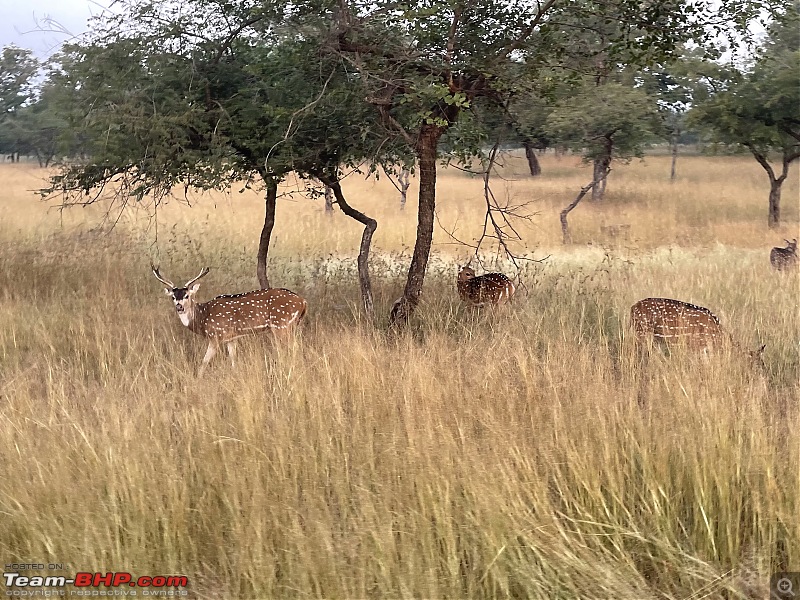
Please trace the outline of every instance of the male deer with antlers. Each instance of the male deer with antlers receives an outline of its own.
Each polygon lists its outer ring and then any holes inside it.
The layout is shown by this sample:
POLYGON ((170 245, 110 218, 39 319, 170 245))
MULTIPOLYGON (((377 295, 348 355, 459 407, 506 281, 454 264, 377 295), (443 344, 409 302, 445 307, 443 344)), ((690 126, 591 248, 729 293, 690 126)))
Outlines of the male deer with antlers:
POLYGON ((307 301, 289 290, 274 288, 257 290, 239 294, 219 296, 205 303, 196 303, 194 296, 199 288, 198 280, 208 274, 209 268, 205 267, 199 275, 190 280, 182 287, 175 287, 173 283, 160 275, 158 267, 151 265, 152 271, 156 278, 165 285, 165 293, 173 298, 177 314, 183 324, 192 331, 209 339, 209 344, 200 369, 200 376, 221 345, 225 343, 233 365, 235 353, 234 339, 268 330, 276 334, 289 332, 300 322, 307 310, 307 301))
POLYGON ((514 297, 515 287, 512 281, 505 275, 501 273, 491 273, 476 277, 474 269, 465 266, 460 269, 457 279, 457 286, 458 292, 463 301, 472 306, 479 307, 489 304, 494 305, 506 304, 514 297))
MULTIPOLYGON (((708 350, 726 343, 738 348, 739 346, 723 328, 717 316, 706 308, 677 300, 664 298, 647 298, 636 303, 631 307, 630 316, 631 325, 637 338, 644 341, 653 341, 664 345, 684 343, 689 347, 707 352, 708 350)), ((759 360, 765 346, 762 346, 759 350, 749 353, 752 358, 759 360)))
POLYGON ((785 248, 775 247, 771 250, 770 257, 771 266, 780 271, 790 269, 798 266, 799 262, 797 252, 797 239, 785 240, 787 245, 785 248))

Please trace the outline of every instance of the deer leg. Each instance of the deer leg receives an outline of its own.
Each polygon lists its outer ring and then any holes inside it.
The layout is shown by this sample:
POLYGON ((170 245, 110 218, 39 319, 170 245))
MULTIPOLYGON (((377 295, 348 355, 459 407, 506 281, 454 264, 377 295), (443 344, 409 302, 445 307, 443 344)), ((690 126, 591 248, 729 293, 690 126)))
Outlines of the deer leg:
POLYGON ((215 355, 217 351, 217 346, 215 342, 211 341, 204 356, 200 369, 198 376, 202 376, 205 369, 208 364, 212 359, 215 355))
POLYGON ((230 358, 232 367, 235 366, 235 360, 236 350, 235 343, 231 341, 227 343, 226 348, 227 346, 227 351, 230 358))

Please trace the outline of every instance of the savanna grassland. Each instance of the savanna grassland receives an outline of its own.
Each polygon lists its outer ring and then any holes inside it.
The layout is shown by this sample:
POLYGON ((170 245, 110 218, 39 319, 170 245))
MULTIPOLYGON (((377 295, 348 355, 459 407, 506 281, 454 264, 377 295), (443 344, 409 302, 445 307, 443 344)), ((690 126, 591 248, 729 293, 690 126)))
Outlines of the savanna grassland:
MULTIPOLYGON (((603 206, 583 202, 570 216, 575 244, 562 247, 557 213, 591 177, 575 158, 542 157, 544 176, 531 180, 518 159, 508 159, 494 187, 499 197, 531 204, 537 215, 519 226, 525 242, 516 249, 543 262, 526 262, 517 301, 509 310, 480 314, 463 309, 455 291, 455 263, 468 255, 438 227, 422 304, 409 331, 392 337, 385 332, 388 309, 401 290, 415 229, 414 185, 404 212, 390 183, 353 177, 344 187, 351 204, 379 220, 371 266, 379 321, 374 325, 362 317, 354 264, 361 228, 339 213, 326 217, 321 200, 281 197, 269 266, 272 285, 291 288, 309 300, 309 316, 296 341, 278 348, 265 337, 242 342, 236 367, 219 357, 201 380, 196 374, 205 344, 182 326, 149 267, 151 258, 178 284, 210 265, 199 298, 256 288, 254 254, 263 216, 260 195, 251 191, 190 196, 191 207, 174 200, 150 220, 145 210, 119 212, 105 204, 59 212, 33 195, 47 173, 29 166, 0 165, 0 557, 5 562, 64 562, 67 570, 188 575, 190 596, 201 598, 766 598, 771 571, 800 568, 800 327, 798 275, 770 270, 769 249, 798 234, 798 170, 784 186, 784 227, 777 232, 766 229, 767 179, 757 162, 747 157, 681 158, 678 181, 670 185, 668 156, 615 167, 603 206), (733 350, 705 359, 678 351, 639 360, 627 328, 629 306, 648 295, 673 297, 710 307, 747 349, 766 344, 763 370, 733 350)), ((463 240, 476 237, 483 215, 482 181, 449 168, 439 175, 439 221, 463 240)))

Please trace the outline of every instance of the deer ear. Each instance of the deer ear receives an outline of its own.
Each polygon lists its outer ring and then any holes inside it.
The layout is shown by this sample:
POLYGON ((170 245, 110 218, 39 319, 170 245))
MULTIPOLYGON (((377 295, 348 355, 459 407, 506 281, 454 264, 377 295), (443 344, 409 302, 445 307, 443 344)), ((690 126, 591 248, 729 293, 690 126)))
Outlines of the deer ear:
POLYGON ((194 283, 188 290, 188 295, 191 296, 195 294, 198 290, 200 285, 199 283, 194 283))
POLYGON ((167 295, 171 296, 172 294, 172 289, 167 287, 164 288, 164 293, 167 295))

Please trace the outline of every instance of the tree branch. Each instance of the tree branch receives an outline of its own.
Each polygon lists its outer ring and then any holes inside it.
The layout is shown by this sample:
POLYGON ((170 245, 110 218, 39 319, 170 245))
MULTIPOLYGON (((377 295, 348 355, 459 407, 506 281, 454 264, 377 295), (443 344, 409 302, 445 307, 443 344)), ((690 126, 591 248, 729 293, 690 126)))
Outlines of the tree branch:
POLYGON ((503 47, 498 54, 498 58, 503 59, 507 58, 514 50, 518 50, 541 22, 545 14, 556 4, 557 0, 547 0, 544 5, 539 5, 536 17, 533 20, 527 27, 525 27, 518 37, 512 42, 503 47))
POLYGON ((785 125, 781 124, 778 128, 788 135, 800 142, 800 131, 795 131, 789 127, 785 125))
POLYGON ((364 309, 367 315, 372 318, 374 314, 374 305, 368 263, 372 237, 377 228, 377 221, 352 207, 346 201, 338 178, 321 170, 311 173, 332 190, 338 204, 343 213, 364 225, 360 247, 357 261, 360 287, 364 309))
POLYGON ((582 187, 578 195, 560 214, 560 220, 562 231, 562 243, 566 245, 570 244, 572 240, 569 230, 567 218, 568 214, 578 205, 588 192, 592 190, 597 184, 606 179, 611 170, 608 167, 602 177, 595 179, 587 185, 582 187))
POLYGON ((767 172, 771 182, 775 182, 776 180, 775 174, 773 169, 769 163, 765 155, 755 148, 755 146, 750 142, 745 142, 744 144, 751 152, 755 158, 767 172))

